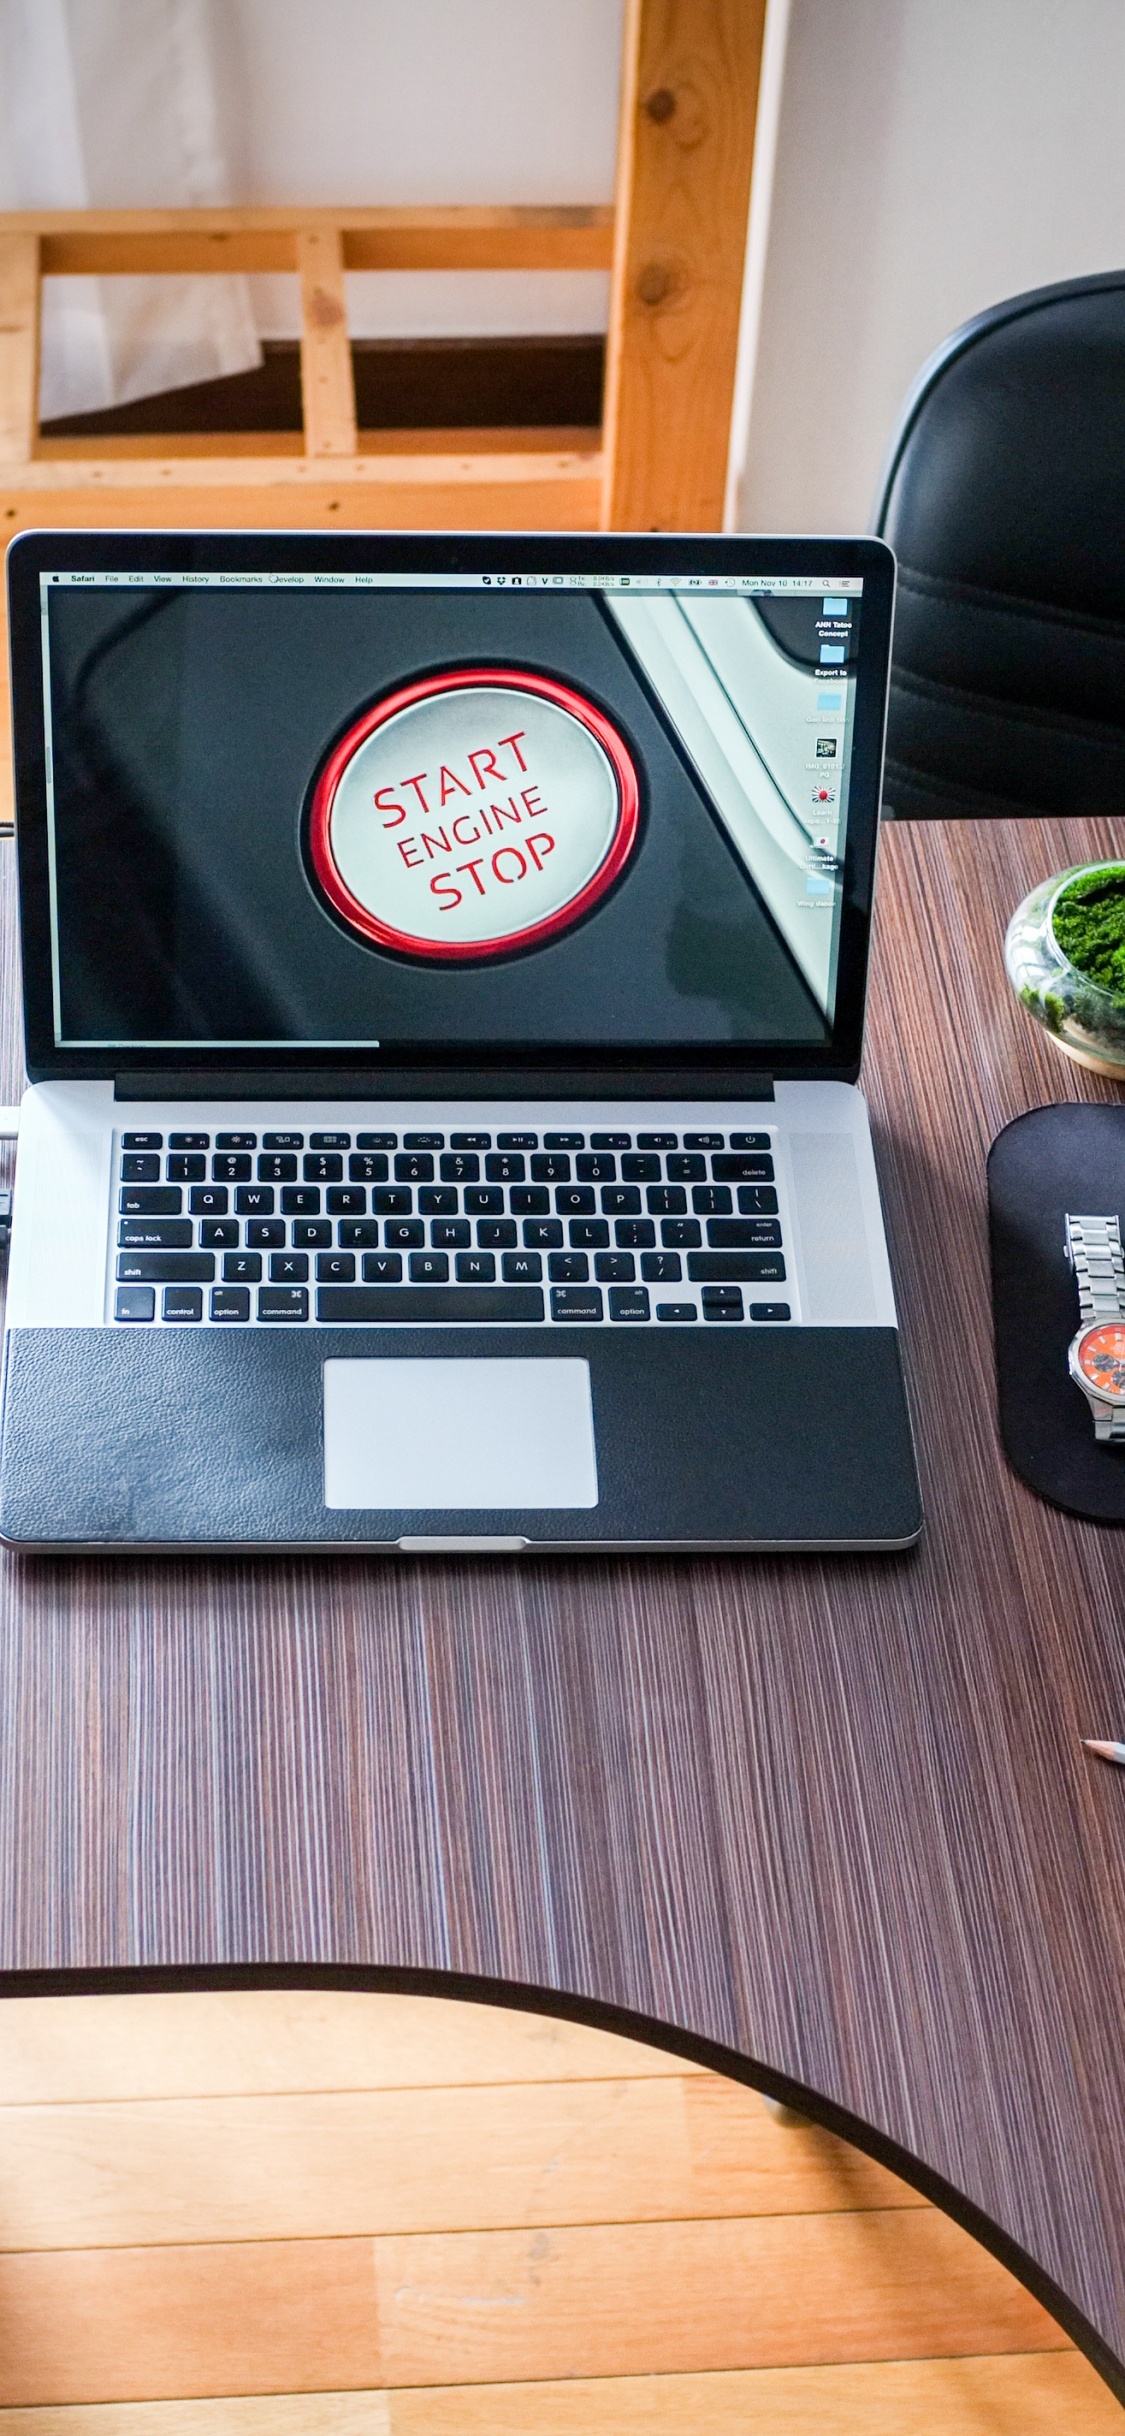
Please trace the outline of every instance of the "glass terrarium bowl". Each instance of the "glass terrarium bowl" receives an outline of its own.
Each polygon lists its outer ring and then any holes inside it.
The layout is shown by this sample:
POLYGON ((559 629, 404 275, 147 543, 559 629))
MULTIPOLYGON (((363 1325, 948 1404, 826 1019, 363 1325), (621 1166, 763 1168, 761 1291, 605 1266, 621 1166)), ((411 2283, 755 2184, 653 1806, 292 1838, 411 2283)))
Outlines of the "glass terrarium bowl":
POLYGON ((1075 966, 1059 946, 1053 929, 1053 916, 1060 896, 1077 878, 1098 873, 1118 879, 1125 889, 1125 864, 1107 862, 1069 867, 1038 884, 1017 907, 1008 928, 1003 952, 1011 986, 1034 1019, 1043 1026, 1056 1047, 1080 1065, 1125 1081, 1125 995, 1116 995, 1075 966))

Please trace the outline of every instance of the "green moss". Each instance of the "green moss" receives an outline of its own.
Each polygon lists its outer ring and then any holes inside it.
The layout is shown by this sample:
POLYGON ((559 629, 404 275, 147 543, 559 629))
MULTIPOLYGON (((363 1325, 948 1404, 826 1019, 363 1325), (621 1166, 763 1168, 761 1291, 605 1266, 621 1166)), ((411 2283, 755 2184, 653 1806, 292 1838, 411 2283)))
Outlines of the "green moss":
POLYGON ((1071 964, 1111 995, 1125 1003, 1125 865, 1115 864, 1098 867, 1075 878, 1061 893, 1053 911, 1051 926, 1059 949, 1071 964))

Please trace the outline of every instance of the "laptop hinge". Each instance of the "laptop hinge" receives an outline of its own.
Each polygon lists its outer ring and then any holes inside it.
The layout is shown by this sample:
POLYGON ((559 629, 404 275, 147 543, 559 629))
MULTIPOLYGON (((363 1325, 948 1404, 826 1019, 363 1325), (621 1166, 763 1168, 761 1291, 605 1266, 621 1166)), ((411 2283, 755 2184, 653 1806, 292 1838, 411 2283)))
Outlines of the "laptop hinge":
POLYGON ((418 1066, 363 1071, 355 1069, 133 1070, 114 1077, 114 1096, 117 1101, 190 1100, 442 1100, 552 1100, 769 1101, 775 1097, 772 1076, 735 1066, 709 1067, 695 1061, 690 1065, 604 1069, 561 1066, 497 1070, 418 1066))

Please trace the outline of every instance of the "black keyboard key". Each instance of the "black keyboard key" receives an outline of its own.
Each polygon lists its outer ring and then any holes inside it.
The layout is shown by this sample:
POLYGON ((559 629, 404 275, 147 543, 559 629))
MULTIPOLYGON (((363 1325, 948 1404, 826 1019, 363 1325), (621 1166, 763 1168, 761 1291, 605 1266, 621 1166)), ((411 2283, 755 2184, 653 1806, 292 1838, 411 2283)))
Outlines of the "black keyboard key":
POLYGON ((440 1132, 408 1132, 403 1134, 403 1146, 405 1150, 442 1150, 445 1145, 445 1135, 440 1132))
POLYGON ((570 1156, 560 1152, 545 1152, 532 1157, 530 1164, 531 1177, 534 1182, 568 1184, 572 1178, 572 1165, 570 1156))
POLYGON ((356 1150, 392 1151, 397 1148, 398 1138, 396 1133, 382 1132, 359 1132, 356 1136, 356 1150))
POLYGON ((121 1146, 123 1151, 150 1151, 162 1149, 164 1137, 161 1133, 147 1132, 124 1132, 121 1137, 121 1146))
POLYGON ((297 1176, 297 1156, 290 1152, 272 1152, 259 1155, 257 1163, 257 1174, 259 1181, 278 1184, 295 1181, 297 1176))
POLYGON ((562 1283, 580 1283, 589 1279, 589 1262, 586 1254, 578 1252, 562 1252, 549 1255, 549 1274, 552 1281, 562 1283))
POLYGON ((388 1160, 385 1154, 366 1152, 351 1154, 348 1163, 348 1174, 351 1181, 368 1184, 386 1182, 389 1172, 388 1160))
POLYGON ((539 1283, 542 1278, 542 1255, 536 1251, 511 1251, 502 1256, 502 1275, 505 1281, 511 1283, 539 1283))
POLYGON ((656 1283, 680 1282, 682 1278, 682 1262, 679 1253, 667 1251, 644 1253, 641 1260, 642 1279, 656 1283))
POLYGON ((639 1132, 636 1137, 638 1149, 644 1151, 676 1149, 678 1145, 678 1135, 670 1132, 639 1132))
POLYGON ((721 1150, 724 1146, 724 1135, 718 1132, 704 1132, 700 1133, 686 1133, 682 1136, 684 1151, 701 1151, 717 1149, 721 1150))
POLYGON ((421 1247, 425 1240, 424 1222, 419 1219, 400 1220, 395 1219, 384 1221, 384 1246, 401 1249, 412 1249, 421 1247))
POLYGON ((502 1132, 497 1134, 497 1147, 501 1150, 533 1151, 539 1148, 539 1136, 535 1133, 502 1132))
POLYGON ((411 1283, 441 1285, 448 1282, 449 1272, 449 1257, 445 1252, 424 1251, 411 1253, 408 1263, 408 1272, 411 1283))
MULTIPOLYGON (((476 1239, 479 1248, 495 1250, 509 1248, 515 1245, 517 1240, 516 1224, 510 1218, 477 1220, 476 1239)), ((525 1227, 525 1241, 528 1233, 525 1227)), ((561 1228, 558 1236, 561 1242, 561 1228)))
POLYGON ((396 1180, 407 1183, 432 1182, 434 1174, 434 1162, 431 1154, 414 1151, 397 1154, 394 1161, 394 1171, 396 1180))
POLYGON ((272 1253, 269 1264, 269 1276, 271 1284, 299 1284, 307 1282, 309 1274, 309 1257, 306 1252, 289 1252, 272 1253))
POLYGON ((246 1216, 261 1217, 273 1216, 275 1209, 275 1191, 271 1185, 258 1184, 236 1187, 234 1205, 236 1213, 246 1216))
POLYGON ((363 1280, 379 1284, 394 1283, 402 1278, 402 1258, 399 1253, 365 1253, 362 1263, 363 1280))
POLYGON ((601 1210, 608 1215, 619 1216, 638 1214, 641 1209, 641 1197, 639 1188, 634 1185, 602 1187, 600 1198, 601 1210))
POLYGON ((343 1158, 338 1152, 307 1152, 303 1158, 302 1173, 307 1183, 338 1183, 343 1175, 343 1158))
POLYGON ((491 1148, 492 1136, 486 1133, 453 1132, 449 1137, 451 1151, 484 1151, 491 1148))
POLYGON ((761 1303, 749 1304, 749 1318, 755 1322, 770 1322, 781 1323, 791 1320, 791 1306, 783 1302, 761 1303))
POLYGON ((168 1134, 168 1145, 170 1150, 185 1151, 207 1151, 211 1145, 211 1139, 208 1133, 179 1132, 174 1130, 168 1134))
POLYGON ((120 1287, 116 1293, 115 1316, 117 1320, 131 1322, 152 1322, 155 1316, 155 1293, 153 1287, 120 1287))
POLYGON ((542 1250, 561 1248, 564 1240, 562 1222, 557 1219, 528 1219, 523 1222, 522 1239, 526 1247, 542 1250))
POLYGON ((162 1303, 162 1317, 165 1322, 193 1323, 203 1320, 203 1297, 201 1288, 188 1286, 170 1287, 165 1288, 162 1303))
POLYGON ((730 1146, 731 1150, 754 1151, 770 1151, 770 1137, 768 1132, 735 1132, 730 1135, 730 1146))
POLYGON ((199 1217, 225 1217, 229 1209, 229 1192, 226 1185, 212 1185, 193 1186, 189 1191, 188 1206, 192 1214, 199 1217))
POLYGON ((594 1267, 597 1280, 604 1283, 625 1284, 634 1282, 636 1271, 635 1257, 632 1253, 616 1252, 601 1252, 595 1259, 594 1267))
POLYGON ((737 1197, 739 1211, 744 1214, 776 1216, 778 1211, 777 1191, 771 1186, 744 1186, 739 1188, 737 1197))
MULTIPOLYGON (((206 1174, 206 1157, 201 1153, 169 1153, 166 1160, 166 1179, 171 1182, 190 1182, 203 1180, 206 1174)), ((123 1160, 123 1174, 132 1162, 123 1160)), ((151 1172, 151 1163, 146 1162, 145 1173, 151 1172)))
POLYGON ((617 1177, 617 1163, 615 1157, 607 1153, 587 1153, 578 1157, 575 1162, 575 1175, 578 1182, 615 1182, 617 1177))
POLYGON ((215 1152, 212 1158, 211 1169, 212 1181, 224 1183, 234 1183, 249 1179, 252 1171, 252 1162, 248 1153, 237 1151, 215 1152))
POLYGON ((225 1254, 222 1266, 223 1279, 225 1283, 236 1283, 257 1284, 262 1275, 262 1256, 256 1250, 225 1254))
POLYGON ((417 1205, 419 1213, 429 1216, 437 1215, 454 1216, 458 1212, 459 1198, 456 1186, 439 1186, 422 1187, 418 1192, 417 1205))
POLYGON ((193 1227, 189 1218, 127 1218, 119 1221, 118 1244, 125 1248, 176 1249, 190 1249, 193 1241, 193 1227))
POLYGON ((283 1248, 285 1241, 285 1221, 280 1218, 250 1218, 246 1222, 245 1242, 248 1246, 265 1249, 283 1248))
POLYGON ((535 1323, 545 1318, 542 1289, 510 1286, 385 1287, 365 1285, 357 1288, 331 1287, 317 1291, 317 1317, 323 1322, 343 1325, 361 1323, 450 1324, 535 1323))
POLYGON ((568 1228, 568 1239, 571 1246, 577 1249, 600 1249, 609 1245, 609 1222, 603 1218, 590 1219, 571 1219, 568 1228))
POLYGON ((701 1297, 704 1320, 710 1322, 741 1322, 743 1318, 743 1306, 741 1292, 736 1289, 730 1290, 704 1287, 701 1297))
POLYGON ((373 1213, 381 1216, 396 1215, 402 1216, 411 1214, 413 1209, 413 1194, 409 1187, 377 1186, 371 1190, 371 1208, 373 1213))
POLYGON ((585 1149, 585 1135, 581 1133, 547 1132, 543 1136, 543 1148, 548 1151, 579 1151, 585 1149))
POLYGON ((603 1294, 597 1286, 554 1288, 551 1293, 551 1314, 554 1321, 594 1323, 603 1320, 603 1294))
POLYGON ((702 1232, 699 1220, 694 1218, 664 1218, 661 1223, 661 1242, 665 1247, 680 1250, 699 1247, 702 1239, 702 1232))
POLYGON ((558 1214, 567 1216, 593 1214, 596 1208, 595 1189, 589 1186, 566 1185, 555 1188, 555 1209, 558 1214))
POLYGON ((119 1193, 119 1210, 124 1215, 177 1215, 182 1209, 182 1190, 177 1186, 124 1186, 119 1193))
POLYGON ((646 1207, 652 1215, 672 1215, 684 1213, 687 1209, 686 1193, 682 1186, 670 1185, 649 1186, 646 1195, 646 1207))
POLYGON ((688 1255, 688 1277, 695 1282, 744 1282, 784 1283, 786 1276, 785 1260, 780 1253, 730 1252, 701 1252, 688 1255))
POLYGON ((160 1178, 161 1166, 159 1155, 152 1153, 126 1153, 121 1158, 121 1181, 127 1183, 154 1183, 160 1178))
POLYGON ((614 1230, 615 1241, 618 1247, 630 1249, 645 1249, 655 1246, 656 1238, 655 1222, 647 1218, 628 1217, 616 1219, 614 1230))
POLYGON ((609 1296, 609 1314, 612 1322, 647 1322, 651 1316, 649 1295, 643 1286, 622 1287, 610 1287, 609 1296))
MULTIPOLYGON (((290 1224, 290 1242, 295 1248, 318 1249, 330 1247, 332 1241, 332 1224, 327 1218, 315 1219, 295 1219, 290 1224)), ((371 1239, 377 1240, 377 1234, 371 1239)))
POLYGON ((199 1240, 201 1247, 218 1248, 228 1248, 237 1247, 239 1240, 239 1221, 230 1218, 202 1219, 199 1230, 199 1240))
POLYGON ((316 1258, 316 1277, 318 1283, 346 1283, 354 1281, 356 1273, 355 1254, 342 1252, 327 1253, 321 1252, 316 1258))
POLYGON ((500 1216, 504 1211, 504 1190, 499 1186, 465 1187, 463 1205, 467 1214, 500 1216))
POLYGON ((693 1187, 691 1198, 693 1210, 700 1215, 719 1215, 728 1214, 734 1209, 731 1187, 723 1185, 705 1185, 693 1187))
POLYGON ((628 1182, 647 1182, 658 1181, 661 1176, 661 1162, 658 1156, 630 1154, 621 1158, 621 1177, 628 1182))
POLYGON ((475 1152, 449 1152, 442 1155, 439 1161, 439 1174, 444 1181, 456 1184, 475 1183, 479 1181, 480 1171, 480 1158, 475 1152))
POLYGON ((590 1135, 591 1150, 629 1151, 632 1146, 632 1137, 626 1133, 615 1133, 595 1132, 590 1135))
POLYGON ((766 1249, 780 1246, 781 1236, 778 1221, 741 1217, 710 1219, 707 1224, 707 1243, 714 1248, 766 1249))
POLYGON ((275 1150, 290 1151, 301 1150, 304 1145, 304 1133, 287 1131, 281 1132, 274 1131, 262 1133, 262 1146, 264 1150, 275 1150))
POLYGON ((471 1241, 471 1229, 468 1219, 432 1219, 430 1226, 430 1243, 433 1248, 447 1250, 458 1249, 468 1246, 471 1241))
POLYGON ((210 1319, 215 1322, 248 1322, 250 1315, 250 1295, 248 1287, 217 1287, 212 1290, 210 1298, 210 1319))
POLYGON ((657 1322, 676 1323, 694 1323, 697 1319, 697 1312, 694 1303, 676 1302, 657 1303, 656 1314, 657 1322))
POLYGON ((280 1206, 283 1213, 290 1215, 315 1216, 321 1214, 321 1189, 314 1185, 291 1185, 280 1188, 280 1206))
POLYGON ((299 1287, 282 1287, 262 1286, 258 1293, 257 1315, 260 1322, 305 1322, 309 1315, 309 1298, 307 1289, 299 1287))
POLYGON ((333 1215, 363 1216, 367 1210, 367 1189, 361 1185, 349 1184, 328 1187, 325 1194, 325 1209, 333 1215))
POLYGON ((670 1181, 686 1183, 705 1179, 707 1174, 707 1160, 701 1155, 678 1153, 669 1156, 666 1162, 666 1175, 670 1181))
POLYGON ((509 1203, 512 1213, 519 1216, 537 1216, 547 1214, 550 1210, 550 1194, 546 1185, 512 1187, 509 1197, 509 1203))
POLYGON ((480 1251, 460 1253, 454 1263, 457 1281, 467 1283, 491 1283, 495 1280, 496 1266, 495 1254, 480 1251))
POLYGON ((516 1153, 492 1153, 485 1158, 485 1176, 491 1183, 524 1183, 526 1176, 526 1161, 523 1155, 516 1153))
POLYGON ((116 1276, 121 1283, 211 1283, 215 1276, 215 1258, 212 1253, 173 1251, 123 1251, 118 1254, 116 1276))
POLYGON ((712 1177, 718 1181, 768 1183, 774 1180, 773 1160, 767 1155, 754 1155, 747 1153, 713 1154, 711 1162, 712 1177))
POLYGON ((254 1151, 257 1146, 257 1134, 248 1132, 217 1132, 214 1138, 214 1146, 217 1151, 227 1150, 232 1151, 254 1151))
POLYGON ((309 1137, 309 1146, 312 1151, 347 1151, 351 1147, 351 1133, 334 1131, 332 1132, 312 1132, 309 1137))

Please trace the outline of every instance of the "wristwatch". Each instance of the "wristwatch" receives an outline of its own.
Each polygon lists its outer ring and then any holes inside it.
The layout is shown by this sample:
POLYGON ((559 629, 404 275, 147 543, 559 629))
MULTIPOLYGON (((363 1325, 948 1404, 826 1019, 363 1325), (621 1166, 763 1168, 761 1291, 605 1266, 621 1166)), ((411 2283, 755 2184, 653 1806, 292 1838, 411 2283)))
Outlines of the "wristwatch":
POLYGON ((1119 1220, 1116 1215, 1066 1215, 1066 1255, 1074 1271, 1079 1293, 1080 1326, 1068 1349, 1069 1375, 1090 1403, 1097 1441, 1125 1444, 1125 1272, 1119 1220))

